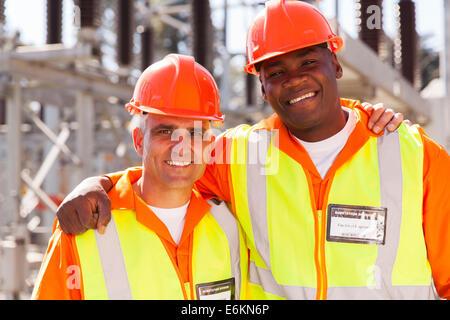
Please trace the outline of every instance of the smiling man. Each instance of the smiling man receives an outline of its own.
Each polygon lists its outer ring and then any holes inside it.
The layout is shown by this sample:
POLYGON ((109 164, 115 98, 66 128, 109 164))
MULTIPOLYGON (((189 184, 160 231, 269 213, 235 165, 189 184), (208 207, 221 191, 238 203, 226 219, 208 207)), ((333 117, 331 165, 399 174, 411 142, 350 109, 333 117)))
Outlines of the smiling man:
POLYGON ((133 98, 127 106, 128 110, 139 117, 138 126, 132 131, 135 150, 142 159, 142 168, 129 169, 121 174, 115 186, 108 195, 111 202, 112 220, 102 235, 93 229, 79 236, 65 235, 57 224, 54 231, 33 291, 33 299, 219 299, 239 299, 244 296, 247 282, 248 254, 238 223, 225 204, 206 200, 194 188, 194 182, 201 178, 206 167, 207 159, 213 138, 210 134, 210 121, 221 121, 223 117, 219 109, 219 98, 216 84, 207 70, 195 62, 193 57, 172 54, 147 68, 137 82, 133 98))
MULTIPOLYGON (((450 206, 450 159, 445 150, 430 139, 418 128, 401 125, 398 131, 375 134, 368 129, 369 117, 358 101, 339 98, 336 81, 344 74, 335 53, 344 45, 342 39, 334 34, 324 16, 313 7, 301 1, 272 0, 266 2, 266 7, 250 25, 247 40, 248 72, 259 76, 263 96, 276 113, 254 126, 242 125, 227 131, 217 139, 213 155, 215 160, 196 184, 202 193, 217 196, 230 203, 245 233, 250 252, 248 297, 254 299, 435 299, 434 286, 441 297, 450 298, 450 246, 449 218, 450 206)), ((78 233, 96 225, 100 227, 108 220, 106 197, 102 187, 108 190, 116 183, 120 173, 89 180, 77 188, 58 210, 58 217, 67 232, 78 233), (90 202, 94 204, 88 211, 83 208, 90 202), (97 222, 93 217, 96 210, 100 214, 97 222)))
POLYGON ((260 80, 263 84, 262 91, 264 99, 268 101, 283 122, 294 136, 299 137, 306 141, 314 142, 323 140, 336 134, 344 127, 347 120, 340 106, 337 84, 336 80, 342 77, 343 71, 335 55, 323 45, 319 45, 297 50, 270 59, 264 62, 262 67, 264 71, 260 75, 260 80))
POLYGON ((277 114, 252 127, 238 127, 224 136, 223 140, 228 140, 232 159, 245 156, 248 151, 263 148, 266 161, 264 165, 253 164, 217 166, 213 175, 206 173, 205 186, 231 203, 249 240, 250 254, 250 296, 254 298, 323 299, 436 299, 435 287, 441 298, 450 298, 450 196, 450 158, 443 148, 426 136, 420 129, 402 124, 398 131, 377 136, 366 130, 367 116, 354 107, 360 102, 340 99, 336 82, 344 74, 335 53, 343 46, 343 40, 334 34, 324 16, 313 7, 301 1, 274 0, 266 2, 266 9, 258 15, 250 27, 247 38, 247 72, 259 75, 263 96, 277 114), (213 176, 223 176, 229 174, 228 184, 214 183, 213 176), (277 174, 265 174, 269 164, 278 163, 277 174))

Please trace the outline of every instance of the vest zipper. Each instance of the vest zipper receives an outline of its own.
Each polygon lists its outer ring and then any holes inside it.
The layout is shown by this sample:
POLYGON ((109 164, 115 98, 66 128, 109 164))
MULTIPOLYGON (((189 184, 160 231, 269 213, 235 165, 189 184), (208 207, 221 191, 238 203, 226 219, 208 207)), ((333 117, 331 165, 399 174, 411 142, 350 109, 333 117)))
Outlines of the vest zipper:
MULTIPOLYGON (((316 269, 317 287, 316 300, 326 300, 326 273, 324 263, 324 247, 322 239, 323 239, 323 224, 322 211, 317 209, 317 205, 316 201, 312 182, 311 177, 307 175, 308 182, 310 195, 311 207, 313 211, 314 219, 315 246, 314 251, 314 260, 316 269)), ((321 184, 319 192, 322 192, 323 185, 321 184)))
POLYGON ((331 183, 326 184, 323 180, 320 185, 319 192, 319 199, 322 199, 322 193, 325 192, 322 203, 320 204, 321 210, 317 210, 317 205, 315 200, 314 203, 314 207, 317 213, 318 227, 318 242, 317 246, 318 248, 317 252, 318 256, 318 266, 317 275, 320 279, 319 283, 321 287, 318 287, 317 298, 319 300, 327 300, 327 291, 328 287, 326 270, 325 253, 325 244, 326 222, 326 216, 324 216, 327 209, 326 205, 330 186, 331 186, 331 183))
POLYGON ((324 300, 325 298, 325 287, 324 278, 325 280, 324 262, 322 258, 322 253, 324 249, 322 240, 322 236, 324 231, 322 224, 323 226, 322 210, 317 210, 318 228, 318 265, 319 271, 318 269, 317 275, 319 278, 319 287, 317 288, 318 292, 317 297, 318 300, 324 300))

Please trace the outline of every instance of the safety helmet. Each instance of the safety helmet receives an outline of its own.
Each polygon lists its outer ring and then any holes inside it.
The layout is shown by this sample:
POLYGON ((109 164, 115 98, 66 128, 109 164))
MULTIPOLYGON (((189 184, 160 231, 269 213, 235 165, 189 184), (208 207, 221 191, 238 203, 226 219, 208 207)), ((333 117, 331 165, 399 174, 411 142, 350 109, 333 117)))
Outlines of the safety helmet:
POLYGON ((302 1, 276 0, 266 1, 266 8, 255 19, 249 29, 247 36, 247 53, 248 61, 245 67, 245 72, 253 74, 259 74, 254 65, 265 60, 299 49, 324 43, 328 43, 329 48, 334 52, 340 50, 343 44, 342 38, 334 34, 326 18, 315 8, 311 5, 302 1))
POLYGON ((224 118, 219 108, 219 95, 217 86, 211 74, 202 66, 196 62, 193 57, 179 54, 169 54, 163 59, 151 65, 141 74, 135 86, 133 97, 125 107, 131 113, 140 113, 144 112, 153 114, 205 120, 222 121, 224 118))

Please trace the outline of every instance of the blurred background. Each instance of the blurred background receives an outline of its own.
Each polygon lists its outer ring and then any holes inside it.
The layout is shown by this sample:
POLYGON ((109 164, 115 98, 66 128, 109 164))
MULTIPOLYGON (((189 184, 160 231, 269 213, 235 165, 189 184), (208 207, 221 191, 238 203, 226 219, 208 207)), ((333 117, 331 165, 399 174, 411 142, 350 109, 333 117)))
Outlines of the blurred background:
MULTIPOLYGON (((238 0, 0 0, 0 169, 0 236, 0 299, 29 299, 52 229, 56 208, 64 197, 85 177, 118 170, 138 164, 139 160, 133 149, 129 128, 131 118, 123 106, 131 98, 134 84, 143 69, 172 51, 192 55, 214 75, 220 89, 222 111, 227 115, 222 130, 241 123, 254 123, 271 114, 271 109, 261 98, 258 78, 244 73, 246 31, 251 21, 264 6, 264 1, 238 0)), ((341 96, 375 103, 382 102, 422 126, 431 137, 450 151, 450 29, 450 0, 322 0, 309 2, 318 7, 330 21, 335 32, 344 38, 344 48, 337 54, 344 68, 344 77, 338 82, 341 96)))

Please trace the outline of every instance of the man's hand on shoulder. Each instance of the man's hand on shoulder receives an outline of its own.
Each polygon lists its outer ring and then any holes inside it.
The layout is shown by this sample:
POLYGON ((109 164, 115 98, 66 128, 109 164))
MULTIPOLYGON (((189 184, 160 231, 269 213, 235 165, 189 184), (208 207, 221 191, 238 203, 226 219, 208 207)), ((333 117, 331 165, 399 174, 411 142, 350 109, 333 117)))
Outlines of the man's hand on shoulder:
POLYGON ((103 176, 99 177, 91 177, 84 180, 65 198, 59 207, 56 214, 61 228, 64 233, 78 235, 90 229, 97 229, 100 233, 104 233, 104 231, 111 218, 110 201, 106 193, 113 187, 112 182, 106 177, 103 176))
POLYGON ((395 131, 401 124, 404 118, 403 113, 396 113, 391 109, 386 107, 381 103, 373 105, 365 102, 361 104, 370 115, 368 123, 368 128, 377 134, 386 129, 391 132, 395 131))

